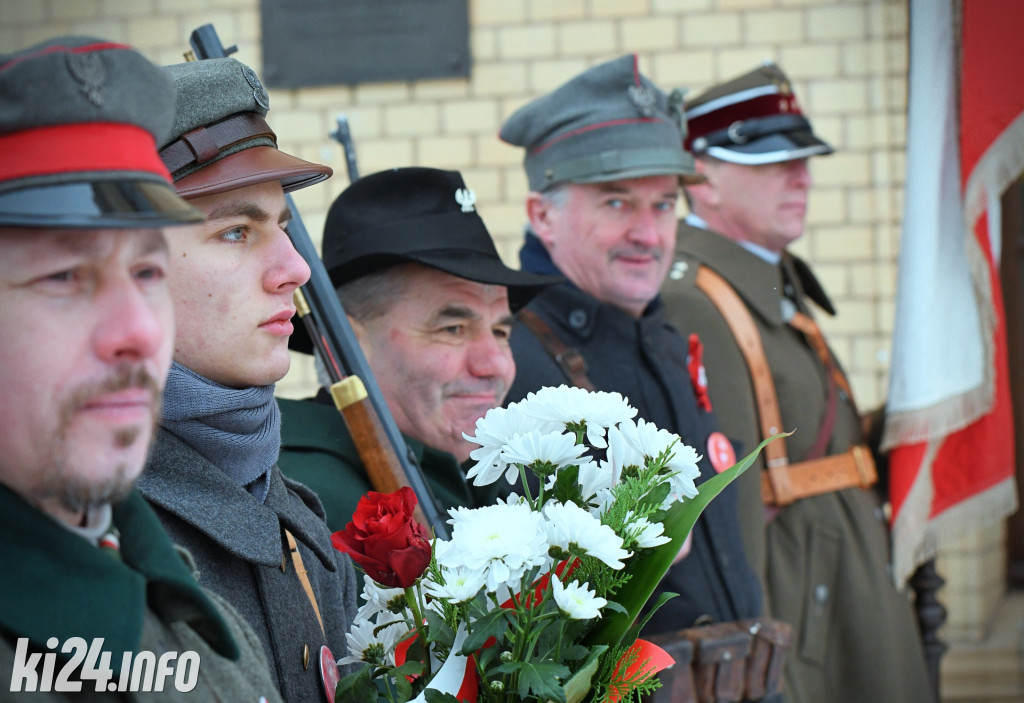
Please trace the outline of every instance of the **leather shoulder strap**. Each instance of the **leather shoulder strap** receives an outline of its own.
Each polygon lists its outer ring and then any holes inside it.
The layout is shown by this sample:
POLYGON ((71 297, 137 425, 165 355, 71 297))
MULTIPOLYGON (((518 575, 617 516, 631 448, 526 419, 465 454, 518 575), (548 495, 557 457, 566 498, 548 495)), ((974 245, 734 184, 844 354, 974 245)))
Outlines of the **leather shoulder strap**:
POLYGON ((523 308, 517 314, 518 320, 534 334, 538 339, 569 381, 575 386, 594 392, 596 388, 586 375, 587 365, 583 356, 577 349, 568 347, 538 315, 529 309, 523 308))
MULTIPOLYGON (((755 394, 762 439, 775 435, 782 431, 781 419, 775 386, 756 325, 748 309, 734 289, 716 272, 705 266, 699 266, 695 284, 719 310, 738 344, 746 362, 755 394)), ((788 459, 784 438, 780 438, 765 447, 766 464, 769 470, 787 465, 788 459)))

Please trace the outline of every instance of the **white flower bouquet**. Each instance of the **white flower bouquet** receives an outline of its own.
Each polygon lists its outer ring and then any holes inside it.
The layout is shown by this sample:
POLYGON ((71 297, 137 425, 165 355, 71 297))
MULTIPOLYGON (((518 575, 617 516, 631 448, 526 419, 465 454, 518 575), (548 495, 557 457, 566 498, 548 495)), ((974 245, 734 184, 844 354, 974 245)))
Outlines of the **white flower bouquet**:
POLYGON ((493 409, 477 422, 469 477, 479 486, 505 479, 521 489, 489 507, 450 509, 451 540, 434 540, 411 518, 416 499, 411 490, 365 496, 347 529, 334 535, 334 545, 351 556, 365 570, 362 608, 348 636, 349 655, 338 664, 364 664, 337 685, 336 701, 453 703, 457 701, 555 701, 567 703, 634 700, 657 687, 656 672, 673 662, 662 650, 637 638, 642 625, 669 595, 639 614, 679 552, 703 507, 752 462, 757 452, 696 488, 699 455, 675 435, 635 417, 637 413, 621 395, 564 387, 543 389, 506 408, 493 409))

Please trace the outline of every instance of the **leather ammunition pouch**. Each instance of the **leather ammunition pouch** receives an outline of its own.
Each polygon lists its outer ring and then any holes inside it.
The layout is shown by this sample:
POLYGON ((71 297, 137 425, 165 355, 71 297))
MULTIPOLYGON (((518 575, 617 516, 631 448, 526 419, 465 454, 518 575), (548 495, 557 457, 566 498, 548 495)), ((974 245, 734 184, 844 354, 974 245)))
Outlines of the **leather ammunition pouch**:
POLYGON ((676 665, 658 674, 663 686, 649 697, 648 703, 738 703, 742 701, 757 701, 779 692, 785 654, 792 640, 792 628, 784 622, 768 618, 757 618, 685 629, 647 638, 675 657, 676 665))

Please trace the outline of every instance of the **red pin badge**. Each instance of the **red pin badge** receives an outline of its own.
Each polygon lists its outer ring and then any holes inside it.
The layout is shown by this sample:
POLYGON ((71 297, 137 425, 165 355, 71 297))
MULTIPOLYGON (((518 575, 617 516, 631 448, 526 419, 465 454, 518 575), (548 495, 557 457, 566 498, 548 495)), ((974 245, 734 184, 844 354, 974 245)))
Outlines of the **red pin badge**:
POLYGON ((714 469, 719 473, 733 466, 736 462, 735 452, 732 443, 720 431, 715 431, 708 437, 707 454, 709 459, 714 469))
POLYGON ((320 648, 320 670, 325 692, 329 703, 334 703, 336 689, 341 677, 336 661, 328 647, 325 645, 320 648))

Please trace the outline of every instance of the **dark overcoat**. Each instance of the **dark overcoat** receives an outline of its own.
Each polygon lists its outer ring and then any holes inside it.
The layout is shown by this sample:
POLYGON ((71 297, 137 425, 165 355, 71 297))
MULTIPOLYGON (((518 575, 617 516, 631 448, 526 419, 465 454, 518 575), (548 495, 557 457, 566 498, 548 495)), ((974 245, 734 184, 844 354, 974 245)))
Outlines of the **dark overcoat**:
MULTIPOLYGON (((895 588, 889 575, 888 537, 877 496, 871 489, 851 488, 798 501, 781 509, 766 526, 760 496, 762 462, 738 480, 745 541, 751 563, 759 568, 770 614, 794 625, 796 636, 786 664, 785 693, 790 703, 898 703, 931 700, 922 649, 908 597, 895 588)), ((667 319, 684 334, 698 332, 705 345, 705 362, 713 407, 725 434, 749 447, 761 439, 752 386, 740 349, 720 313, 694 283, 699 265, 709 266, 735 289, 755 320, 776 387, 784 430, 797 430, 786 442, 791 463, 803 459, 814 442, 826 409, 827 387, 825 366, 799 333, 783 320, 783 297, 789 298, 803 312, 810 315, 809 294, 830 308, 823 290, 806 264, 785 253, 780 265, 772 265, 723 236, 684 223, 680 224, 675 262, 663 290, 667 319)), ((837 454, 862 441, 858 414, 851 399, 841 394, 826 454, 837 454)))
POLYGON ((140 492, 153 506, 172 539, 190 551, 197 562, 200 584, 223 597, 245 617, 263 644, 273 678, 286 701, 326 701, 319 668, 321 646, 327 645, 336 660, 346 655, 346 634, 354 618, 359 587, 350 559, 333 549, 319 500, 309 489, 283 476, 275 465, 266 500, 262 505, 201 455, 162 427, 139 485, 140 492), (296 572, 283 531, 287 529, 294 535, 323 620, 323 632, 296 572))
MULTIPOLYGON (((29 681, 19 678, 20 693, 10 692, 18 640, 25 637, 30 654, 54 653, 46 644, 50 638, 57 638, 56 661, 49 682, 54 685, 71 655, 59 651, 71 637, 80 637, 109 655, 108 662, 98 659, 97 668, 109 668, 113 679, 96 693, 96 680, 72 678, 83 686, 76 699, 102 701, 194 701, 255 702, 263 697, 272 703, 281 700, 266 669, 264 651, 250 628, 234 609, 198 586, 185 559, 168 538, 150 507, 135 491, 113 508, 113 523, 120 533, 120 560, 100 550, 33 507, 0 484, 0 559, 6 566, 0 587, 0 700, 24 699, 51 703, 70 699, 66 693, 40 691, 42 680, 34 680, 35 692, 26 692, 29 681), (165 679, 163 692, 111 692, 106 688, 121 681, 124 652, 147 652, 158 658, 169 652, 195 652, 200 657, 195 688, 188 692, 178 691, 172 676, 165 679)), ((44 677, 44 664, 33 666, 37 676, 44 677)))

